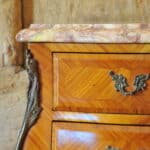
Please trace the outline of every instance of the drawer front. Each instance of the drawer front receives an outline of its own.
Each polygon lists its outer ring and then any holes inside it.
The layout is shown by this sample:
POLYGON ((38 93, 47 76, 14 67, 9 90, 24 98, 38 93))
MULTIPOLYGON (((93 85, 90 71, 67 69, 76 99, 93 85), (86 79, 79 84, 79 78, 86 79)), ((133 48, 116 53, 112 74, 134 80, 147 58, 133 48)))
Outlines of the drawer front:
POLYGON ((146 126, 129 126, 109 125, 92 124, 72 123, 62 123, 58 122, 60 123, 54 123, 53 126, 52 149, 55 150, 150 150, 150 127, 146 126))
POLYGON ((86 112, 118 113, 141 114, 150 114, 150 82, 149 78, 150 68, 150 54, 100 54, 66 53, 53 53, 53 76, 54 82, 53 97, 54 101, 53 108, 55 110, 86 112), (121 73, 124 76, 120 76, 121 73), (127 82, 129 86, 127 88, 127 82))

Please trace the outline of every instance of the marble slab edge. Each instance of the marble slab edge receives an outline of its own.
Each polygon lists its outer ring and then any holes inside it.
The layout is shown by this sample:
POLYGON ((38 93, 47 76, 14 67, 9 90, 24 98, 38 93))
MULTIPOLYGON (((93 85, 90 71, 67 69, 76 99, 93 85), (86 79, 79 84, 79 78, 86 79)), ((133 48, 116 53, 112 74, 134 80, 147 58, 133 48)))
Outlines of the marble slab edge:
POLYGON ((21 30, 16 36, 17 41, 22 42, 53 42, 80 43, 150 43, 150 24, 145 24, 135 23, 133 24, 57 24, 53 25, 49 24, 31 24, 29 28, 21 30))

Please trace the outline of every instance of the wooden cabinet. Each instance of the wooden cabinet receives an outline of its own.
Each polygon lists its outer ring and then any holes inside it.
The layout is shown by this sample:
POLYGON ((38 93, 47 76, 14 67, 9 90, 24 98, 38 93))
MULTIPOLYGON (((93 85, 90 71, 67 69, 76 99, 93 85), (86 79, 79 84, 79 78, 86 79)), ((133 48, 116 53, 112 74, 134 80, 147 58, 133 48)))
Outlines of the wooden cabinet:
MULTIPOLYGON (((33 96, 33 101, 36 101, 36 96, 39 95, 39 100, 42 110, 37 121, 28 133, 23 148, 25 150, 150 150, 150 63, 150 34, 149 25, 144 25, 137 24, 133 25, 57 25, 53 27, 44 25, 34 25, 18 34, 17 39, 20 41, 29 41, 28 46, 34 58, 38 63, 38 71, 40 90, 36 94, 28 93, 33 96)), ((32 113, 25 117, 31 119, 33 115, 35 118, 36 111, 31 111, 32 113)), ((31 78, 33 73, 28 69, 31 78)), ((33 84, 33 90, 36 86, 33 84)))

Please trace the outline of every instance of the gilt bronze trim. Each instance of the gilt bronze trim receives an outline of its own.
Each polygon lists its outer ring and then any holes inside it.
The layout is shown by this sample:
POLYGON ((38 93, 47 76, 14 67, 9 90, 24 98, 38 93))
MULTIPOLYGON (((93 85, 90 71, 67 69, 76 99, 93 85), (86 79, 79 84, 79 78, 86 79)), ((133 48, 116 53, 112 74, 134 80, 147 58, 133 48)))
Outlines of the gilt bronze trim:
POLYGON ((133 91, 127 91, 126 89, 129 85, 128 86, 127 79, 121 74, 117 74, 112 71, 110 71, 109 74, 112 78, 112 79, 115 83, 115 87, 116 91, 120 92, 121 94, 125 96, 130 95, 134 95, 141 91, 143 91, 146 87, 147 86, 146 81, 150 79, 150 74, 145 74, 147 75, 141 74, 136 76, 134 80, 134 87, 133 91))
POLYGON ((24 142, 28 132, 30 129, 36 122, 38 118, 41 111, 41 108, 39 102, 39 82, 38 69, 38 65, 37 61, 33 58, 33 56, 30 51, 31 50, 26 50, 26 59, 25 63, 27 72, 28 74, 29 82, 29 86, 27 94, 27 99, 28 99, 27 103, 26 110, 23 122, 22 127, 20 130, 19 135, 17 141, 16 150, 22 150, 23 148, 24 142))

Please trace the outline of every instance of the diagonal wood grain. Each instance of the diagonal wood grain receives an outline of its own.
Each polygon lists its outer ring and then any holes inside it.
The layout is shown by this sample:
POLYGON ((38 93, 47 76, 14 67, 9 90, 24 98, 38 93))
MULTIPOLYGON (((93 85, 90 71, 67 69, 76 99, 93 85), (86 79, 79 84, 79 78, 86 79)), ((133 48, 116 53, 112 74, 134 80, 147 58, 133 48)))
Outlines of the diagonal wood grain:
POLYGON ((144 91, 140 92, 133 96, 125 96, 115 90, 114 83, 109 75, 109 72, 112 71, 116 72, 118 74, 122 74, 127 78, 129 85, 128 91, 133 91, 133 82, 136 75, 145 74, 150 73, 150 67, 149 69, 150 59, 150 55, 148 54, 97 54, 79 53, 81 54, 75 53, 53 53, 54 83, 54 110, 65 111, 90 112, 113 113, 123 113, 146 114, 150 114, 150 103, 149 99, 150 95, 150 80, 147 81, 148 86, 144 91))

